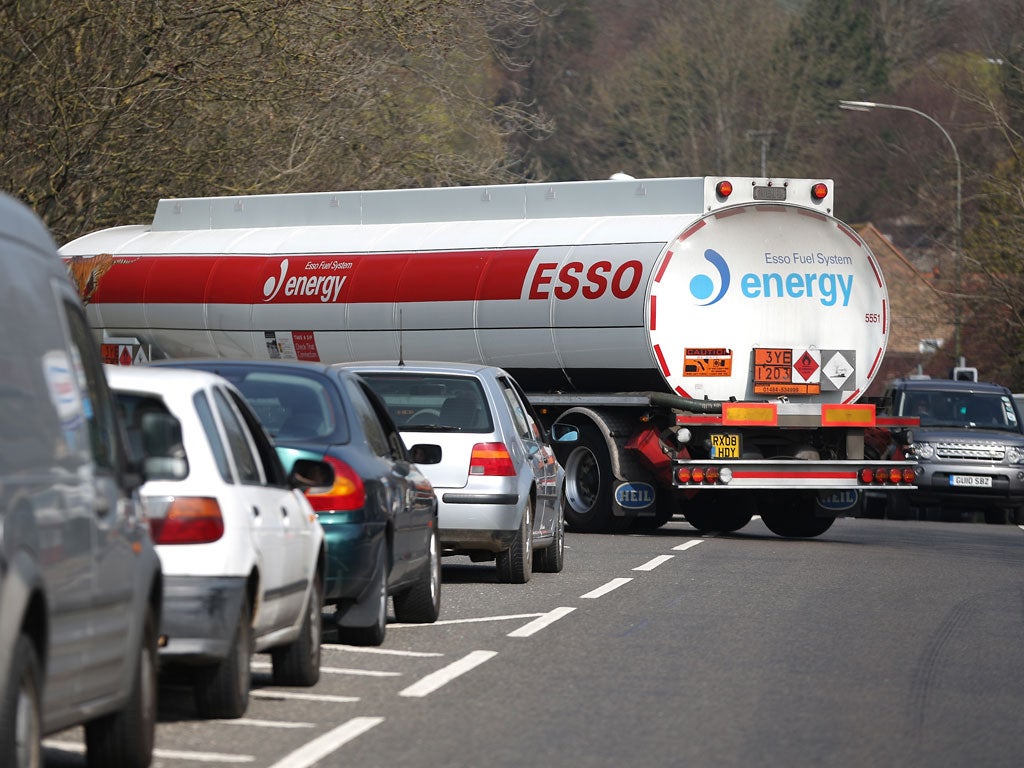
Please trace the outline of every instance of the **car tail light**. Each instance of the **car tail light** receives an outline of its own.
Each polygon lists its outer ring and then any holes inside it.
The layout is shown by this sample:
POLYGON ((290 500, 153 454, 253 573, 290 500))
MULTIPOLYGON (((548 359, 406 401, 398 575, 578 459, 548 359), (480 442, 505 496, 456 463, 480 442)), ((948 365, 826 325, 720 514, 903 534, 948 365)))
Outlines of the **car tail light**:
POLYGON ((502 443, 477 443, 473 448, 470 460, 469 472, 470 476, 516 476, 516 470, 506 446, 502 443))
POLYGON ((727 180, 721 180, 716 185, 716 195, 722 199, 727 199, 733 193, 733 185, 731 181, 727 180))
POLYGON ((811 188, 811 196, 812 200, 817 201, 823 200, 828 194, 828 186, 824 183, 819 182, 814 184, 811 188))
POLYGON ((332 485, 312 487, 304 491, 313 509, 318 512, 344 512, 362 509, 366 503, 366 490, 362 479, 347 463, 327 455, 323 460, 332 468, 334 475, 332 485))
POLYGON ((151 515, 149 519, 151 534, 155 544, 197 544, 214 542, 224 534, 224 523, 220 508, 216 499, 204 497, 169 497, 165 499, 147 499, 147 505, 151 515))

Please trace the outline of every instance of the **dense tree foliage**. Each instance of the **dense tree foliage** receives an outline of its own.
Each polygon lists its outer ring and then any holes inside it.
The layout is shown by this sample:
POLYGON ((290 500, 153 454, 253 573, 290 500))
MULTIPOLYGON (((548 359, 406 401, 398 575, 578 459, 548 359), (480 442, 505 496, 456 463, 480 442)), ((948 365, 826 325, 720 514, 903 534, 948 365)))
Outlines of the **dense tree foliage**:
POLYGON ((937 287, 963 314, 965 349, 989 373, 1024 389, 1024 0, 334 0, 326 3, 277 0, 0 0, 0 186, 33 205, 61 241, 102 226, 145 220, 159 197, 603 178, 618 170, 641 176, 718 174, 831 177, 837 181, 837 213, 847 221, 873 221, 938 280, 937 287), (887 109, 856 115, 837 109, 840 98, 890 103, 921 110, 942 125, 958 148, 962 174, 963 250, 958 261, 953 213, 957 165, 945 137, 923 118, 887 109))
POLYGON ((150 212, 156 197, 441 184, 508 177, 511 158, 504 137, 525 130, 531 119, 513 100, 494 107, 496 52, 508 47, 495 30, 528 29, 533 21, 530 3, 459 0, 362 0, 350 3, 304 3, 275 0, 1 0, 0 11, 0 110, 4 139, 0 155, 0 184, 34 206, 63 238, 150 212))

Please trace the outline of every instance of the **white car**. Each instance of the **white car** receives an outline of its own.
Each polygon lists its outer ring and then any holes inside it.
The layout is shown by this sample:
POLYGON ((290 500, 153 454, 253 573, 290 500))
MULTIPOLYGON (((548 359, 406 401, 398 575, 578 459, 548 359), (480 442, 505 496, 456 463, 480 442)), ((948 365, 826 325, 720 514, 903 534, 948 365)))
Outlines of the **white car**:
POLYGON ((208 372, 165 368, 104 366, 128 428, 128 437, 145 447, 147 482, 140 488, 163 571, 164 591, 160 652, 161 674, 192 682, 197 712, 204 717, 238 718, 246 711, 251 683, 250 664, 253 652, 271 652, 274 683, 309 687, 319 680, 324 561, 324 532, 304 493, 297 472, 313 476, 311 462, 297 462, 291 476, 286 476, 272 443, 240 393, 227 380, 208 372))

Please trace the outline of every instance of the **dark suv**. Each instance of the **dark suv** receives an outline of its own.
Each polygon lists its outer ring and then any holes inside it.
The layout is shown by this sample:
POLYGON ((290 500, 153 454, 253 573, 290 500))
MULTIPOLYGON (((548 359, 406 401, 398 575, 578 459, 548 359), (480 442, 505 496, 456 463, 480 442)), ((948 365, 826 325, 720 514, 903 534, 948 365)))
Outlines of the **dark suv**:
POLYGON ((892 516, 906 516, 924 519, 950 519, 950 515, 981 510, 988 523, 1006 523, 1008 514, 1011 522, 1024 523, 1024 430, 1021 414, 1009 389, 995 384, 972 381, 909 378, 894 380, 886 391, 883 408, 894 415, 919 417, 921 426, 914 428, 914 448, 919 466, 916 491, 890 495, 890 510, 903 512, 892 516))

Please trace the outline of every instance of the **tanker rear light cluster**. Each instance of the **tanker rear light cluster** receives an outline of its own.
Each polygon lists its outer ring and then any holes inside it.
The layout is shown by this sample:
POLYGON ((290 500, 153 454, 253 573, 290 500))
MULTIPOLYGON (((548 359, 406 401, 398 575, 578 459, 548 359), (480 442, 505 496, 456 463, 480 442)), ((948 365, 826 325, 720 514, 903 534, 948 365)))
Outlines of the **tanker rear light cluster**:
MULTIPOLYGON (((733 194, 734 186, 730 180, 722 180, 716 183, 715 191, 719 201, 725 202, 733 194)), ((826 198, 829 192, 828 185, 823 182, 817 182, 811 186, 809 194, 811 201, 816 202, 820 201, 826 198)))
MULTIPOLYGON (((916 473, 913 467, 863 467, 858 472, 858 480, 861 485, 877 486, 913 486, 916 481, 916 473)), ((733 480, 733 470, 727 467, 707 466, 703 467, 683 466, 675 470, 675 479, 679 484, 691 486, 726 485, 733 480)))
POLYGON ((676 470, 675 477, 676 481, 683 485, 727 485, 733 478, 733 471, 727 467, 718 467, 714 466, 700 467, 683 466, 676 470))
POLYGON ((910 467, 903 468, 897 467, 864 467, 859 471, 858 476, 859 481, 862 485, 879 486, 908 485, 915 485, 916 475, 914 468, 910 467))

